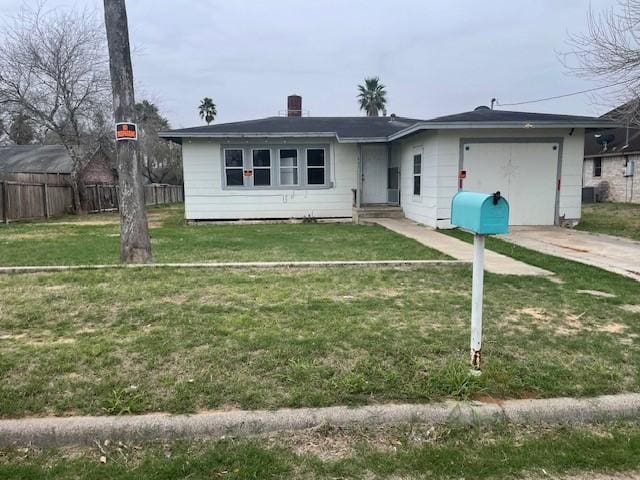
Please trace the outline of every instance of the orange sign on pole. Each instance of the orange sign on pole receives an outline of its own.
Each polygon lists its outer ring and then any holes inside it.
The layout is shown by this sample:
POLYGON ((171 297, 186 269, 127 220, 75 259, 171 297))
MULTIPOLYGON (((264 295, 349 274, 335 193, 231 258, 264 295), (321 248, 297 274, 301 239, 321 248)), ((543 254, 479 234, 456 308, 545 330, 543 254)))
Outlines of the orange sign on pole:
POLYGON ((116 141, 125 140, 138 140, 137 129, 137 125, 134 123, 125 122, 116 123, 116 141))

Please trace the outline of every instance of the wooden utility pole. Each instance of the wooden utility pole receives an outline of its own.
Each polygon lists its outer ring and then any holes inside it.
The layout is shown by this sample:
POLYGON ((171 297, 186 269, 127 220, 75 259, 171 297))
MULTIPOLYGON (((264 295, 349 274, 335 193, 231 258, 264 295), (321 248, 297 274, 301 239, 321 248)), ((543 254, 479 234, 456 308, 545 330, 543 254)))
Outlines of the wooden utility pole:
MULTIPOLYGON (((119 201, 120 219, 121 261, 125 263, 149 263, 153 261, 145 209, 143 179, 141 171, 139 146, 137 139, 117 140, 117 166, 119 177, 120 197, 119 201)), ((125 0, 104 0, 105 18, 110 64, 110 69, 113 97, 114 115, 116 123, 126 122, 131 124, 135 122, 135 105, 133 75, 131 61, 125 0)))

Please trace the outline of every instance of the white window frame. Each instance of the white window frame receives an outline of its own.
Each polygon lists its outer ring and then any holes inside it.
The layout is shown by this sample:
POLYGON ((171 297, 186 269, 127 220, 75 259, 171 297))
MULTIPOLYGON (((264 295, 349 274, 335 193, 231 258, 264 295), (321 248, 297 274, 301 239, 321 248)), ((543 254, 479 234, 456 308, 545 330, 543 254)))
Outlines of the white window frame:
POLYGON ((301 182, 300 167, 301 162, 300 149, 293 147, 281 147, 277 149, 278 154, 277 157, 278 179, 278 185, 281 187, 295 187, 300 186, 301 182), (281 161, 282 159, 281 152, 285 150, 292 150, 296 152, 296 162, 295 166, 282 166, 281 161), (288 184, 282 184, 282 174, 283 170, 287 171, 296 172, 296 183, 288 184))
POLYGON ((223 183, 225 187, 232 188, 246 188, 246 178, 244 175, 245 166, 244 165, 245 158, 244 149, 236 147, 232 148, 223 148, 223 156, 222 160, 223 168, 223 183), (228 167, 226 163, 226 151, 240 151, 241 155, 242 165, 239 167, 228 167), (243 185, 228 185, 227 170, 240 170, 242 173, 243 185))
MULTIPOLYGON (((220 157, 221 179, 220 183, 222 190, 246 191, 251 190, 318 190, 335 188, 331 180, 332 168, 332 154, 331 143, 296 143, 288 144, 286 140, 261 143, 253 142, 242 143, 230 142, 220 145, 220 157), (271 185, 254 185, 253 150, 270 150, 271 170, 271 185), (281 185, 280 150, 297 150, 297 160, 298 183, 294 185, 281 185), (241 150, 243 161, 243 185, 227 185, 226 174, 225 152, 230 150, 241 150), (312 167, 310 168, 324 168, 324 184, 308 184, 307 167, 307 150, 322 150, 324 154, 324 166, 312 167), (244 176, 245 171, 251 171, 252 175, 244 176)), ((238 169, 240 167, 229 167, 238 169)))
POLYGON ((305 174, 304 181, 305 185, 312 187, 319 187, 324 186, 328 184, 328 173, 327 164, 328 160, 327 155, 327 149, 324 147, 306 147, 305 150, 305 174), (308 166, 308 154, 309 150, 323 150, 323 166, 308 166), (309 169, 323 169, 323 180, 324 180, 322 184, 309 184, 309 169))
POLYGON ((268 188, 274 186, 273 164, 273 160, 272 149, 269 147, 255 147, 250 149, 251 157, 251 169, 252 173, 251 178, 251 186, 257 188, 268 188), (253 162, 254 162, 254 151, 265 151, 269 152, 269 167, 261 166, 255 166, 253 162), (255 185, 255 174, 256 170, 265 170, 269 171, 269 184, 265 185, 255 185))
POLYGON ((412 192, 414 197, 421 197, 423 188, 422 176, 423 168, 423 156, 422 151, 417 151, 413 151, 411 168, 412 174, 412 192), (419 166, 419 173, 415 172, 416 161, 416 157, 420 157, 419 166), (418 193, 415 192, 416 188, 415 180, 417 176, 419 179, 419 189, 418 193))

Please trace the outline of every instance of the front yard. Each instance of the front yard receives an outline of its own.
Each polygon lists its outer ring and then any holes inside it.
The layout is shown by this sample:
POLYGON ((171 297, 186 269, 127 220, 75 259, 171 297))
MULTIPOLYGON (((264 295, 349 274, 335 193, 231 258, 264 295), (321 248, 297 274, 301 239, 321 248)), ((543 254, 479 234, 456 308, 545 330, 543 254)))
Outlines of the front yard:
POLYGON ((587 231, 625 237, 640 241, 640 204, 612 203, 599 203, 595 204, 583 204, 582 209, 582 219, 577 229, 587 231))
MULTIPOLYGON (((173 205, 149 208, 149 222, 155 261, 168 263, 203 262, 338 260, 393 260, 442 259, 448 257, 417 242, 377 226, 364 226, 349 224, 316 224, 200 225, 186 226, 183 219, 183 205, 173 205)), ((69 216, 48 222, 20 223, 0 226, 0 266, 104 264, 119 263, 119 219, 117 214, 101 214, 82 217, 69 216)))
POLYGON ((470 268, 461 266, 411 268, 266 270, 121 270, 0 276, 0 416, 7 418, 33 415, 112 414, 159 411, 184 412, 222 408, 268 408, 406 401, 421 402, 445 398, 510 397, 545 397, 563 395, 589 395, 639 390, 640 336, 638 283, 597 269, 529 252, 531 262, 555 270, 562 284, 545 278, 486 275, 485 369, 481 378, 468 375, 470 268), (610 298, 580 291, 597 289, 616 295, 610 298))

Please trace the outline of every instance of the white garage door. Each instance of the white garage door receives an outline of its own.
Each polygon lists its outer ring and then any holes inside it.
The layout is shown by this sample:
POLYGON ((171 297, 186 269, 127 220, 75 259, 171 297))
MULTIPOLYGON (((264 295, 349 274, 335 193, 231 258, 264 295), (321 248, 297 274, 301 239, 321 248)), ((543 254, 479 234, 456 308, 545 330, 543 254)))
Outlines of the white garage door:
POLYGON ((466 177, 463 181, 463 190, 491 193, 498 191, 507 199, 510 205, 510 225, 553 225, 555 220, 555 212, 557 185, 558 151, 558 143, 464 143, 463 148, 463 161, 462 170, 466 171, 466 177))

